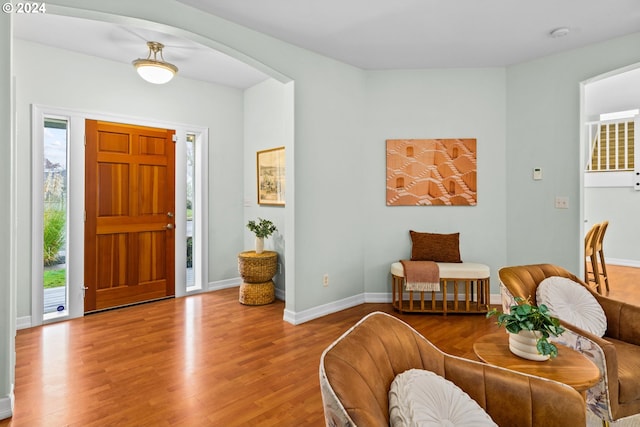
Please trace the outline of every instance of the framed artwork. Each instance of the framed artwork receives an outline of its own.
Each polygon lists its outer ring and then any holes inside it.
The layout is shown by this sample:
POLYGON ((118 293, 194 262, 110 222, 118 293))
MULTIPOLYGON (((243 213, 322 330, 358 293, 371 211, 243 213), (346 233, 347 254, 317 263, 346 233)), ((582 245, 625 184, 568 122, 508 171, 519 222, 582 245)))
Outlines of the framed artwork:
POLYGON ((386 206, 475 206, 477 202, 477 178, 476 139, 467 138, 465 139, 391 139, 386 141, 386 160, 387 164, 386 187, 386 206))
POLYGON ((257 152, 257 182, 258 204, 263 205, 272 205, 285 206, 285 146, 271 149, 257 152))

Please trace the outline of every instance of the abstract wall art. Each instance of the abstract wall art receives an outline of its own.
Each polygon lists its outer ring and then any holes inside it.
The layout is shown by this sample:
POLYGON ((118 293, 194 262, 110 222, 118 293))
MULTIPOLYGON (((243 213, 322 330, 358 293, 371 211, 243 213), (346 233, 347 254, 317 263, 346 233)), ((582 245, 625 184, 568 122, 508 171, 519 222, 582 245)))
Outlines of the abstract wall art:
POLYGON ((391 206, 475 206, 477 202, 477 179, 476 138, 463 138, 461 139, 390 139, 386 141, 386 205, 391 206))

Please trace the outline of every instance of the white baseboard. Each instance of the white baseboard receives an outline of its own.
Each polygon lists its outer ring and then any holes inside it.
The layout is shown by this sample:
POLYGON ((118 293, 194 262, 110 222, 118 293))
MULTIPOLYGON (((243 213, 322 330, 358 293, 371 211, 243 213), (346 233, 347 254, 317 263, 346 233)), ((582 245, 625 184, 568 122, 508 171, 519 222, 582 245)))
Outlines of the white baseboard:
POLYGON ((296 325, 330 314, 349 308, 365 303, 364 294, 360 294, 351 297, 325 304, 298 312, 285 309, 283 319, 291 324, 296 325))
POLYGON ((242 285, 242 280, 239 276, 235 278, 227 279, 208 283, 206 291, 213 291, 235 287, 242 285))
MULTIPOLYGON (((285 309, 283 319, 292 324, 297 325, 309 321, 349 308, 365 303, 392 303, 392 293, 365 293, 357 295, 298 312, 285 309)), ((501 305, 501 294, 490 294, 490 305, 501 305)))
MULTIPOLYGON (((9 418, 13 415, 14 403, 14 396, 13 391, 7 396, 0 397, 0 420, 4 419, 9 418)), ((13 389, 13 384, 11 388, 13 389)))
POLYGON ((634 267, 640 268, 640 261, 636 260, 622 259, 610 258, 606 258, 606 263, 608 264, 621 266, 634 267))
POLYGON ((31 316, 21 316, 23 317, 18 317, 16 320, 16 330, 25 329, 32 327, 32 323, 31 316))
POLYGON ((392 294, 390 293, 386 293, 383 292, 379 293, 365 293, 364 296, 364 302, 367 303, 391 303, 392 301, 392 294))

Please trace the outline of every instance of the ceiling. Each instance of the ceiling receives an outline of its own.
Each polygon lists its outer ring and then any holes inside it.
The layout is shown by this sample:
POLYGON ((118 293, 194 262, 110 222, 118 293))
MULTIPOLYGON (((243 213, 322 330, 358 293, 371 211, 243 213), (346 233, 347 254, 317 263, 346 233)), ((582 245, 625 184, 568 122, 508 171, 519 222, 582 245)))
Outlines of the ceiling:
MULTIPOLYGON (((183 3, 304 48, 364 69, 397 69, 475 67, 502 67, 640 31, 640 1, 633 0, 392 0, 177 0, 183 3), (568 28, 569 34, 555 39, 549 35, 556 28, 568 28)), ((182 76, 242 88, 248 87, 266 78, 263 73, 228 56, 190 40, 146 29, 48 14, 44 15, 14 15, 15 36, 24 39, 125 63, 147 55, 146 40, 153 40, 165 43, 164 59, 177 65, 182 76)))
POLYGON ((640 1, 634 0, 367 0, 177 0, 184 3, 277 38, 364 69, 443 68, 460 67, 502 67, 631 33, 640 31, 640 1), (565 37, 552 39, 549 32, 560 27, 567 27, 571 32, 565 37))
POLYGON ((14 37, 89 55, 129 64, 135 59, 146 58, 148 54, 147 41, 157 41, 165 45, 163 55, 165 60, 179 67, 178 76, 244 89, 268 78, 266 74, 238 60, 218 51, 188 39, 143 28, 57 15, 49 14, 14 14, 14 37))

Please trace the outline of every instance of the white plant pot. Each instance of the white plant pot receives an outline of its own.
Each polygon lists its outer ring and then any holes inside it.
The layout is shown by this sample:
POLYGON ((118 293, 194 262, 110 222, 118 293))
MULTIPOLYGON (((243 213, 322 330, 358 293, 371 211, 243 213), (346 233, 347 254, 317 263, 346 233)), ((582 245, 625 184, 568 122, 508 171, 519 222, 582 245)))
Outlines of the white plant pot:
POLYGON ((256 237, 255 240, 255 250, 256 254, 261 254, 264 250, 264 238, 260 237, 256 237))
POLYGON ((509 348, 512 353, 522 358, 535 361, 545 361, 549 359, 551 355, 543 355, 539 353, 536 346, 538 338, 540 337, 540 333, 536 331, 521 330, 518 334, 509 333, 509 348))

